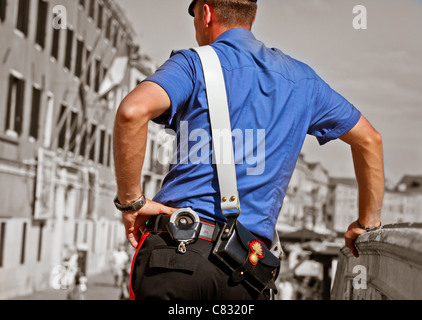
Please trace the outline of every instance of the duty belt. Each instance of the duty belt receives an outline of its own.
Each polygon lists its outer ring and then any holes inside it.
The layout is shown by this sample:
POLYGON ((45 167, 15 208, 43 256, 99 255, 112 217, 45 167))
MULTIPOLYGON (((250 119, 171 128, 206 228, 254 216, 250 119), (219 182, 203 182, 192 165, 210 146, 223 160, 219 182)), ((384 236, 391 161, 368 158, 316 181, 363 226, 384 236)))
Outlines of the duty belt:
MULTIPOLYGON (((201 229, 199 234, 198 239, 206 240, 214 243, 217 238, 222 227, 218 225, 211 221, 205 221, 204 219, 200 219, 201 229)), ((159 233, 168 232, 167 225, 169 223, 171 215, 159 215, 151 218, 148 222, 146 227, 146 231, 154 233, 159 233)))

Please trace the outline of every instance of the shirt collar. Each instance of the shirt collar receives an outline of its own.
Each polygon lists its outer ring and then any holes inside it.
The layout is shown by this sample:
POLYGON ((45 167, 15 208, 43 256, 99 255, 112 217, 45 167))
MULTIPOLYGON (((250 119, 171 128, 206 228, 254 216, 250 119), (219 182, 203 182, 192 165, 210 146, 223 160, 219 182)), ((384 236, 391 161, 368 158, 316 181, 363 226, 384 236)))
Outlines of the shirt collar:
POLYGON ((216 42, 227 40, 238 39, 243 38, 241 39, 256 40, 255 36, 253 34, 250 30, 243 28, 234 28, 226 31, 219 36, 215 41, 216 42))

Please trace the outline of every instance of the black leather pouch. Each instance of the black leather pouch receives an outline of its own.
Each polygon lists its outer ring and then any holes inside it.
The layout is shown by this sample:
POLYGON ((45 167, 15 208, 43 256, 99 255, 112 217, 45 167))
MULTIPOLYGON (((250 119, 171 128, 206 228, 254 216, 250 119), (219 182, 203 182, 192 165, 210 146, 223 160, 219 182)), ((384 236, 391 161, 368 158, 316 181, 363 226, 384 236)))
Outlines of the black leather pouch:
POLYGON ((260 293, 267 289, 275 289, 274 283, 280 263, 280 260, 254 235, 249 231, 235 218, 228 218, 228 222, 220 233, 213 249, 213 254, 231 270, 233 282, 245 282, 260 293))

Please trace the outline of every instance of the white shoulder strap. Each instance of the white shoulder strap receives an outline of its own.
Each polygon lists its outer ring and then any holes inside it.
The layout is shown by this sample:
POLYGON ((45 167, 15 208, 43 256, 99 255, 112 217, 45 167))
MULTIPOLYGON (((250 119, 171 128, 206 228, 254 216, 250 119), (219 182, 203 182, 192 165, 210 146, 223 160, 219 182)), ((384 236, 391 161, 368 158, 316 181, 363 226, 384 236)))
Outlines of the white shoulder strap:
MULTIPOLYGON (((223 214, 225 210, 237 209, 240 215, 240 201, 238 192, 232 138, 232 132, 224 77, 220 61, 217 54, 211 46, 205 46, 203 47, 192 48, 199 56, 202 64, 205 81, 210 117, 214 154, 216 162, 218 178, 221 196, 221 206, 223 214), (221 138, 225 139, 226 145, 221 146, 221 138), (224 159, 224 155, 229 157, 224 159)), ((281 259, 283 252, 276 229, 274 232, 273 243, 270 249, 274 255, 281 259)))
POLYGON ((215 164, 216 164, 221 197, 221 208, 223 213, 227 210, 240 210, 240 202, 237 188, 237 184, 234 155, 232 137, 232 130, 230 120, 225 83, 221 64, 217 54, 211 46, 205 46, 192 49, 199 55, 203 67, 210 117, 215 164))

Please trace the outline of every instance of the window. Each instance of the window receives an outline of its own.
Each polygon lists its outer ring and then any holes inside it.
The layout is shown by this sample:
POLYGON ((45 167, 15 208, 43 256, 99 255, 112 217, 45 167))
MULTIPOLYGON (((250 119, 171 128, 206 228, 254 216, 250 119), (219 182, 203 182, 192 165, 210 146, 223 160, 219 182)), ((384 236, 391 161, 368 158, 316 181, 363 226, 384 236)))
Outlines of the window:
POLYGON ((16 28, 19 30, 26 36, 28 35, 29 13, 30 7, 30 1, 28 0, 19 0, 18 11, 17 23, 16 28))
POLYGON ((96 0, 90 0, 90 4, 88 12, 89 18, 90 16, 93 20, 94 19, 95 11, 95 4, 96 0))
POLYGON ((107 161, 107 166, 110 167, 111 167, 112 150, 112 135, 110 134, 108 134, 108 144, 107 161))
POLYGON ((79 78, 81 77, 83 64, 84 43, 83 41, 84 40, 77 40, 77 48, 76 57, 75 76, 77 76, 79 78))
POLYGON ((111 36, 111 29, 113 21, 112 17, 110 14, 107 19, 106 26, 105 34, 105 38, 108 40, 110 40, 111 36))
POLYGON ((113 44, 113 48, 116 48, 118 44, 119 33, 118 24, 116 23, 114 23, 114 31, 113 44))
POLYGON ((22 132, 23 115, 24 93, 24 88, 25 84, 24 81, 10 74, 9 81, 9 86, 7 107, 6 122, 6 131, 13 132, 19 136, 22 132))
POLYGON ((72 58, 73 40, 73 30, 69 29, 67 29, 67 39, 66 44, 65 63, 65 67, 70 71, 71 71, 72 63, 72 58))
POLYGON ((86 76, 86 80, 85 84, 89 87, 91 87, 91 73, 92 65, 90 60, 92 59, 91 54, 91 50, 87 49, 86 50, 86 69, 87 67, 86 76))
POLYGON ((106 133, 104 129, 101 129, 100 132, 100 147, 99 162, 100 164, 104 164, 105 163, 104 161, 105 147, 105 143, 106 133))
POLYGON ((97 24, 97 28, 101 29, 103 25, 103 7, 101 3, 98 3, 98 11, 97 24))
MULTIPOLYGON (((88 176, 89 181, 88 198, 88 206, 87 217, 88 219, 93 217, 94 216, 96 197, 96 176, 93 172, 89 172, 89 178, 88 176)), ((96 225, 94 222, 93 227, 93 240, 92 238, 93 244, 93 253, 95 250, 95 237, 96 225)))
POLYGON ((108 70, 108 68, 107 67, 103 67, 102 70, 102 77, 101 81, 103 82, 105 80, 108 70))
POLYGON ((412 181, 410 185, 410 188, 415 189, 420 187, 421 185, 422 184, 418 181, 412 181))
POLYGON ((78 113, 73 111, 71 113, 71 126, 70 124, 71 132, 69 144, 69 151, 75 154, 77 141, 78 127, 78 113))
POLYGON ((6 223, 4 222, 2 222, 0 226, 0 267, 3 267, 4 265, 4 257, 5 241, 6 227, 6 223))
POLYGON ((48 4, 47 2, 43 0, 39 0, 38 9, 37 31, 36 36, 36 43, 40 45, 43 49, 45 45, 46 24, 48 11, 48 4))
POLYGON ((0 22, 1 22, 5 21, 6 17, 7 1, 8 0, 0 0, 0 22))
POLYGON ((150 163, 150 170, 151 172, 155 172, 156 168, 156 164, 154 154, 155 156, 155 142, 151 140, 151 144, 150 163))
POLYGON ((20 261, 20 263, 23 265, 25 263, 25 259, 26 243, 26 239, 27 223, 25 222, 23 223, 22 236, 21 254, 20 261))
POLYGON ((41 94, 41 90, 40 90, 33 86, 32 99, 31 122, 30 125, 30 137, 32 137, 36 140, 38 139, 39 135, 39 118, 40 114, 41 94))
MULTIPOLYGON (((51 52, 51 56, 58 60, 59 56, 60 35, 61 28, 53 28, 53 35, 51 52)), ((55 13, 54 18, 56 18, 57 14, 56 15, 55 13)))
POLYGON ((37 261, 40 262, 42 257, 42 245, 43 237, 44 223, 40 223, 39 229, 38 246, 37 257, 37 261))
POLYGON ((95 79, 94 88, 95 92, 99 92, 101 83, 101 70, 102 72, 101 64, 101 60, 98 58, 97 57, 95 64, 95 79))
POLYGON ((84 128, 81 139, 81 143, 79 151, 79 155, 83 157, 85 157, 86 148, 87 140, 87 126, 84 126, 84 128))
POLYGON ((96 159, 96 132, 97 128, 96 124, 91 124, 90 141, 89 139, 90 144, 90 148, 89 157, 90 160, 95 161, 96 159))
POLYGON ((67 108, 65 105, 61 105, 60 115, 57 123, 59 128, 58 144, 58 148, 64 149, 66 141, 67 122, 65 117, 67 116, 67 108))

